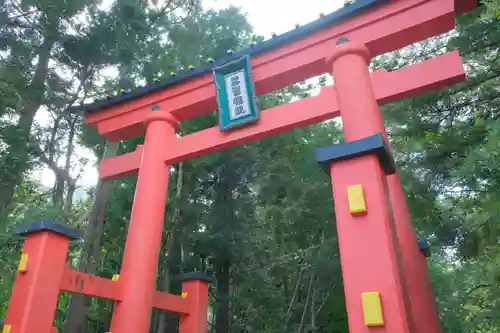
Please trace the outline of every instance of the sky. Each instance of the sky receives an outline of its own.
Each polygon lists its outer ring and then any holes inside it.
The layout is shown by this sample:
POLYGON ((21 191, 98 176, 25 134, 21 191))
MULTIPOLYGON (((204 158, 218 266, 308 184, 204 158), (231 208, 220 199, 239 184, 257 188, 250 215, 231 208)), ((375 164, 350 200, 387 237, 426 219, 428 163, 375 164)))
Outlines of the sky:
POLYGON ((343 0, 309 0, 305 1, 293 0, 205 0, 206 5, 216 9, 227 7, 233 5, 242 8, 242 11, 247 14, 248 19, 253 26, 256 34, 262 35, 268 39, 273 32, 279 34, 293 29, 296 24, 303 25, 317 19, 320 13, 327 14, 336 10, 343 5, 343 0))
MULTIPOLYGON (((343 0, 309 0, 305 1, 293 0, 204 0, 204 6, 208 8, 219 9, 225 8, 231 5, 240 7, 247 17, 254 29, 255 34, 270 38, 272 33, 280 34, 288 31, 294 29, 296 24, 303 25, 317 19, 320 13, 328 14, 343 6, 343 0)), ((91 152, 79 146, 77 151, 78 155, 83 156, 90 159, 90 163, 85 167, 78 182, 82 187, 87 188, 96 184, 98 177, 97 169, 93 166, 92 159, 96 159, 91 152)), ((34 177, 40 180, 43 186, 52 187, 55 180, 55 176, 49 168, 45 168, 35 171, 34 177)), ((43 122, 49 116, 42 111, 37 114, 37 121, 43 122)), ((76 174, 80 173, 79 170, 73 170, 76 174)))

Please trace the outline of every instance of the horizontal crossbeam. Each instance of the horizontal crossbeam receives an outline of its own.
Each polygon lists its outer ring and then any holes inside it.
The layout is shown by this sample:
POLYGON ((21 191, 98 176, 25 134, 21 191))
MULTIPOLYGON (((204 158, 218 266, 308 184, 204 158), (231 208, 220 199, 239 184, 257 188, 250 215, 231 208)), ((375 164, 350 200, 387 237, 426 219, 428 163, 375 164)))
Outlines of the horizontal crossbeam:
POLYGON ((189 314, 189 306, 188 299, 180 296, 174 295, 164 292, 157 291, 154 295, 153 302, 153 307, 157 309, 174 312, 182 314, 189 314))
MULTIPOLYGON (((121 301, 122 299, 120 288, 121 287, 120 280, 114 281, 104 278, 71 270, 70 266, 66 265, 61 279, 60 290, 84 295, 91 297, 97 297, 117 301, 121 301)), ((189 306, 188 299, 189 295, 185 298, 164 292, 156 291, 154 295, 153 303, 153 307, 159 309, 184 314, 189 314, 189 306)))
POLYGON ((104 278, 80 272, 72 271, 68 264, 66 265, 61 279, 60 290, 93 297, 97 297, 116 301, 120 301, 121 298, 118 281, 114 281, 104 278))
MULTIPOLYGON (((271 51, 255 57, 252 61, 254 79, 258 96, 268 93, 317 75, 331 71, 325 63, 325 58, 330 55, 338 38, 344 36, 368 46, 373 57, 448 31, 454 28, 455 21, 454 0, 393 0, 386 4, 378 7, 338 24, 317 32, 299 41, 284 45, 271 51)), ((112 141, 121 140, 141 134, 143 130, 142 122, 155 103, 161 108, 170 112, 181 121, 214 111, 216 107, 215 91, 212 76, 208 74, 201 77, 104 110, 86 114, 87 124, 96 124, 101 135, 112 141)))
MULTIPOLYGON (((311 97, 291 103, 274 107, 261 113, 261 118, 259 122, 240 129, 222 133, 217 126, 187 135, 178 139, 163 151, 165 163, 172 164, 237 145, 244 144, 261 139, 267 136, 314 124, 340 115, 334 86, 322 88, 319 96, 311 97)), ((459 53, 454 51, 393 72, 382 70, 373 73, 372 78, 375 95, 380 105, 430 91, 439 89, 464 80, 465 74, 459 53)), ((99 178, 104 179, 114 179, 134 175, 139 169, 142 146, 138 146, 135 152, 103 160, 101 164, 99 178)))

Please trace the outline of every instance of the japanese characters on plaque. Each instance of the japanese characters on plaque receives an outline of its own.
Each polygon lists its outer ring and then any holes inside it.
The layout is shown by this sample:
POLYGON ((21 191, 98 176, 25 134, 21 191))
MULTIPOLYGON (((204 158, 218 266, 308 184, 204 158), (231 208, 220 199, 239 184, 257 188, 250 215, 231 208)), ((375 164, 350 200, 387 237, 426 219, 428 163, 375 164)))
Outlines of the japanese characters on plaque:
POLYGON ((223 131, 242 126, 249 123, 259 120, 259 113, 255 101, 254 86, 251 73, 251 64, 249 56, 245 56, 213 69, 213 74, 217 92, 217 98, 220 126, 220 130, 223 131))
POLYGON ((229 119, 232 120, 238 119, 247 116, 251 114, 244 74, 243 70, 237 72, 226 75, 225 79, 226 89, 228 93, 229 119))

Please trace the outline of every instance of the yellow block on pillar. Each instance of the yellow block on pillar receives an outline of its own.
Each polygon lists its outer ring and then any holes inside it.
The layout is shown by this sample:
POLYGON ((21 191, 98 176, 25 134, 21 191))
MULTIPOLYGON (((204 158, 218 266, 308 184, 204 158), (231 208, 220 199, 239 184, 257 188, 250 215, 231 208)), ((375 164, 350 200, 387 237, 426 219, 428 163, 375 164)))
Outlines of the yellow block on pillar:
POLYGON ((365 325, 369 327, 373 327, 384 326, 384 321, 383 316, 380 296, 378 292, 366 292, 362 294, 362 304, 364 317, 365 325))
POLYGON ((348 195, 349 209, 351 214, 359 214, 366 213, 367 211, 363 187, 360 183, 359 185, 348 186, 348 195))
POLYGON ((28 269, 28 257, 29 257, 27 252, 22 252, 18 267, 18 272, 22 274, 27 273, 28 269))

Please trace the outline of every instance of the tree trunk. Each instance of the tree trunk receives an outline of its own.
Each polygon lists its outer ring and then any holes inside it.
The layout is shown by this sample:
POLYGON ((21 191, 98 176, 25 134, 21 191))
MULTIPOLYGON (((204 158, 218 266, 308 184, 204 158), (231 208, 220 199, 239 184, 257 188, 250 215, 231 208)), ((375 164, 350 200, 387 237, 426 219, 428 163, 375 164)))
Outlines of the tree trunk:
MULTIPOLYGON (((68 121, 70 126, 70 130, 68 136, 67 143, 67 147, 65 159, 65 171, 68 176, 70 176, 71 162, 73 155, 75 147, 74 141, 76 129, 75 128, 77 120, 77 115, 74 118, 68 121)), ((63 207, 63 212, 65 219, 69 219, 71 212, 72 205, 73 199, 73 195, 76 188, 76 182, 78 178, 77 176, 75 179, 68 179, 67 184, 66 182, 67 188, 66 198, 61 206, 63 207)))
POLYGON ((18 136, 11 141, 10 146, 16 146, 8 151, 15 150, 15 156, 7 157, 12 168, 10 172, 0 172, 0 222, 8 213, 8 208, 11 204, 15 188, 20 182, 27 165, 29 154, 26 143, 28 142, 32 124, 35 116, 43 100, 45 91, 45 83, 47 75, 51 49, 54 44, 54 40, 50 38, 45 38, 39 50, 38 55, 39 60, 31 83, 27 88, 26 95, 30 97, 27 104, 21 112, 18 124, 18 136))
MULTIPOLYGON (((89 222, 84 234, 84 244, 79 263, 79 271, 91 274, 95 273, 96 268, 99 261, 101 244, 103 233, 105 216, 107 211, 109 195, 111 185, 111 181, 99 181, 97 185, 91 212, 89 218, 89 222)), ((71 298, 67 311, 64 332, 69 333, 85 333, 87 329, 87 317, 89 300, 86 296, 74 294, 71 298)), ((104 158, 116 156, 118 152, 119 143, 113 142, 108 142, 104 154, 104 158)))
POLYGON ((52 201, 53 206, 61 207, 62 209, 64 196, 65 178, 60 174, 56 173, 56 179, 54 185, 52 197, 52 201))
POLYGON ((66 199, 65 200, 63 209, 63 213, 66 219, 67 219, 71 216, 73 199, 74 193, 76 189, 76 187, 75 183, 70 183, 72 184, 68 184, 66 199))
MULTIPOLYGON (((180 244, 179 240, 181 231, 181 207, 183 183, 183 162, 180 162, 178 168, 176 192, 174 203, 174 210, 172 219, 167 217, 167 223, 166 228, 167 238, 165 246, 166 258, 166 263, 160 288, 165 291, 170 292, 171 290, 171 285, 170 281, 171 275, 179 273, 180 271, 181 260, 180 255, 180 244)), ((156 331, 158 333, 166 333, 170 331, 174 332, 176 328, 176 320, 177 316, 170 316, 167 312, 163 311, 158 314, 158 323, 156 331), (173 330, 169 329, 173 326, 173 330)))
POLYGON ((56 151, 55 147, 57 143, 57 134, 64 114, 63 113, 59 113, 56 117, 54 121, 54 124, 51 130, 51 133, 49 142, 46 148, 47 153, 47 157, 51 160, 53 160, 55 156, 56 151))
POLYGON ((313 287, 313 292, 312 292, 310 309, 311 321, 311 327, 310 331, 315 331, 317 330, 316 323, 316 303, 317 289, 313 287))
POLYGON ((302 281, 302 275, 304 271, 303 269, 300 269, 298 274, 296 283, 292 297, 288 307, 287 313, 285 315, 285 319, 284 328, 283 332, 286 333, 287 331, 287 327, 290 321, 291 317, 292 310, 297 296, 299 293, 300 288, 302 281))
POLYGON ((229 298, 230 292, 230 272, 231 262, 228 260, 222 260, 217 262, 215 267, 216 271, 217 289, 216 321, 215 324, 215 333, 229 333, 230 321, 230 315, 229 311, 230 307, 230 302, 229 298))
POLYGON ((214 220, 216 230, 221 238, 218 243, 214 260, 214 265, 215 275, 217 282, 217 290, 215 316, 215 333, 229 333, 231 316, 230 311, 230 272, 232 261, 231 237, 232 236, 228 221, 236 221, 235 206, 233 199, 233 190, 241 183, 240 175, 231 166, 231 152, 222 153, 221 164, 217 181, 215 188, 212 220, 214 220))
POLYGON ((305 320, 307 312, 310 302, 312 294, 313 288, 313 284, 315 277, 314 271, 311 276, 306 299, 302 315, 300 325, 298 331, 298 333, 302 333, 304 331, 305 325, 306 320, 305 320))

